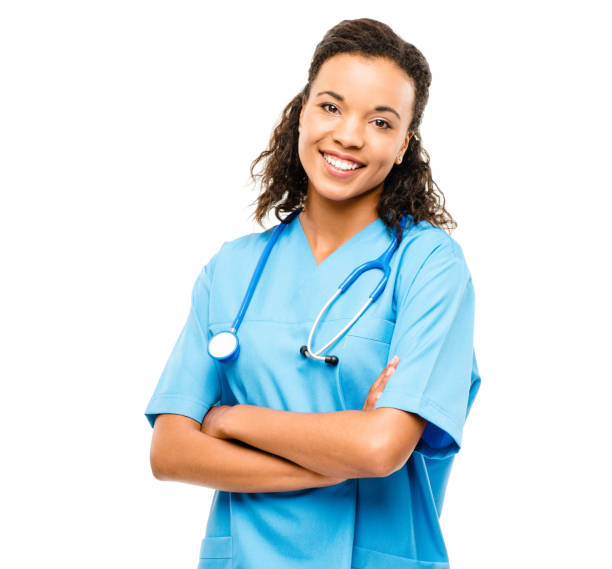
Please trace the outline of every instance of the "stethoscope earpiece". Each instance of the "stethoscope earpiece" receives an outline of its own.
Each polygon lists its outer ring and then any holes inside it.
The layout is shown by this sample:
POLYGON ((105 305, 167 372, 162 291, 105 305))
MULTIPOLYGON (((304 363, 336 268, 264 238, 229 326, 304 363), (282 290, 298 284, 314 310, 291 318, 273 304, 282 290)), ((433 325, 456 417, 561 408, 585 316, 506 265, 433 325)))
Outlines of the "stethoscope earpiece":
POLYGON ((339 357, 331 355, 333 356, 325 356, 325 362, 333 366, 336 366, 338 363, 338 358, 339 357))
MULTIPOLYGON (((339 360, 337 356, 331 355, 327 355, 322 358, 320 357, 316 359, 324 359, 325 363, 335 366, 338 364, 339 360)), ((304 344, 300 349, 301 355, 305 357, 310 357, 308 347, 304 344)))

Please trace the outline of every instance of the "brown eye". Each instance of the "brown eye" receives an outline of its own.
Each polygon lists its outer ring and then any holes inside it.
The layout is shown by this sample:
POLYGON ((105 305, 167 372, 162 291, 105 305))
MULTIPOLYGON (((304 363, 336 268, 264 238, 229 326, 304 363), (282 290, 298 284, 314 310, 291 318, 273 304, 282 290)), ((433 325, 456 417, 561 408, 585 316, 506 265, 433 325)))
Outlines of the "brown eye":
POLYGON ((333 107, 333 109, 337 110, 337 107, 334 105, 330 103, 324 103, 319 106, 325 109, 326 110, 328 109, 325 107, 333 107))
POLYGON ((375 122, 382 123, 387 126, 383 128, 390 129, 391 127, 391 125, 386 121, 382 119, 375 119, 375 122))

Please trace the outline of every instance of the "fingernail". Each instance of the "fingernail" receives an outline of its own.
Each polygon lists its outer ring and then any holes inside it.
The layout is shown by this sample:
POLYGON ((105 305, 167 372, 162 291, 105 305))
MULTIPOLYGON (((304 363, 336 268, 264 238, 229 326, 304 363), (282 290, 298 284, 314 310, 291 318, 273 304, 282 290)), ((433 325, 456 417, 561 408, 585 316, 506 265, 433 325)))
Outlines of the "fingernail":
POLYGON ((394 355, 390 362, 390 364, 394 365, 394 364, 398 363, 400 358, 399 357, 398 355, 394 355))

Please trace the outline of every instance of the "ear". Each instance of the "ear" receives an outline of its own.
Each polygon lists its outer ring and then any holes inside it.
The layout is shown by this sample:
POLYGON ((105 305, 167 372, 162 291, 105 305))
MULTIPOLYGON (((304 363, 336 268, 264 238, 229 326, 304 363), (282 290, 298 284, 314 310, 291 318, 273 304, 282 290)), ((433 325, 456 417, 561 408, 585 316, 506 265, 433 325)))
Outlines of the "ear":
POLYGON ((407 134, 403 144, 402 143, 401 151, 402 156, 405 152, 408 146, 411 139, 414 135, 414 133, 409 131, 407 134))

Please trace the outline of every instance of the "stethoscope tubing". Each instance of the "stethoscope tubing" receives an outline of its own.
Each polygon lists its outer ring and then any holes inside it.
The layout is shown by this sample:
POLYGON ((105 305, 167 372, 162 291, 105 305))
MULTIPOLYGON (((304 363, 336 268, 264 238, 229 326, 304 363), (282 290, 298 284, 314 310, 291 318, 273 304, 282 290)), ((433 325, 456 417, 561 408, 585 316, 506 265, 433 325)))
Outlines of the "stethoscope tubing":
POLYGON ((368 308, 382 293, 387 283, 390 273, 390 260, 397 247, 398 242, 396 236, 381 256, 372 261, 366 262, 353 270, 323 307, 314 322, 309 335, 306 346, 302 346, 301 353, 306 356, 337 365, 337 357, 333 356, 321 356, 320 354, 331 346, 337 341, 346 333, 368 308), (377 269, 382 271, 383 275, 379 282, 361 308, 349 322, 326 344, 314 353, 312 349, 312 340, 317 324, 324 313, 333 302, 342 294, 347 291, 359 276, 367 271, 377 269))
MULTIPOLYGON (((362 264, 356 268, 344 279, 330 299, 325 304, 317 316, 310 331, 306 345, 300 347, 300 352, 303 356, 323 361, 332 365, 337 365, 338 360, 337 356, 331 355, 321 356, 320 354, 338 341, 355 323, 367 309, 384 291, 390 275, 390 261, 398 245, 397 237, 394 237, 387 249, 376 259, 362 264), (383 275, 364 304, 350 321, 328 342, 315 353, 312 349, 312 340, 317 326, 322 316, 339 296, 348 290, 359 276, 372 269, 382 270, 383 275)), ((273 247, 281 233, 290 222, 302 211, 304 207, 299 207, 286 218, 277 226, 260 257, 253 274, 237 315, 229 330, 217 333, 208 341, 208 355, 221 362, 230 362, 236 359, 240 351, 240 347, 237 335, 237 331, 243 319, 266 263, 273 247)))
POLYGON ((293 212, 278 225, 268 242, 259 260, 248 287, 247 291, 237 315, 232 324, 230 331, 235 333, 240 325, 243 319, 266 263, 272 249, 280 234, 289 223, 300 213, 303 208, 300 208, 293 212))

